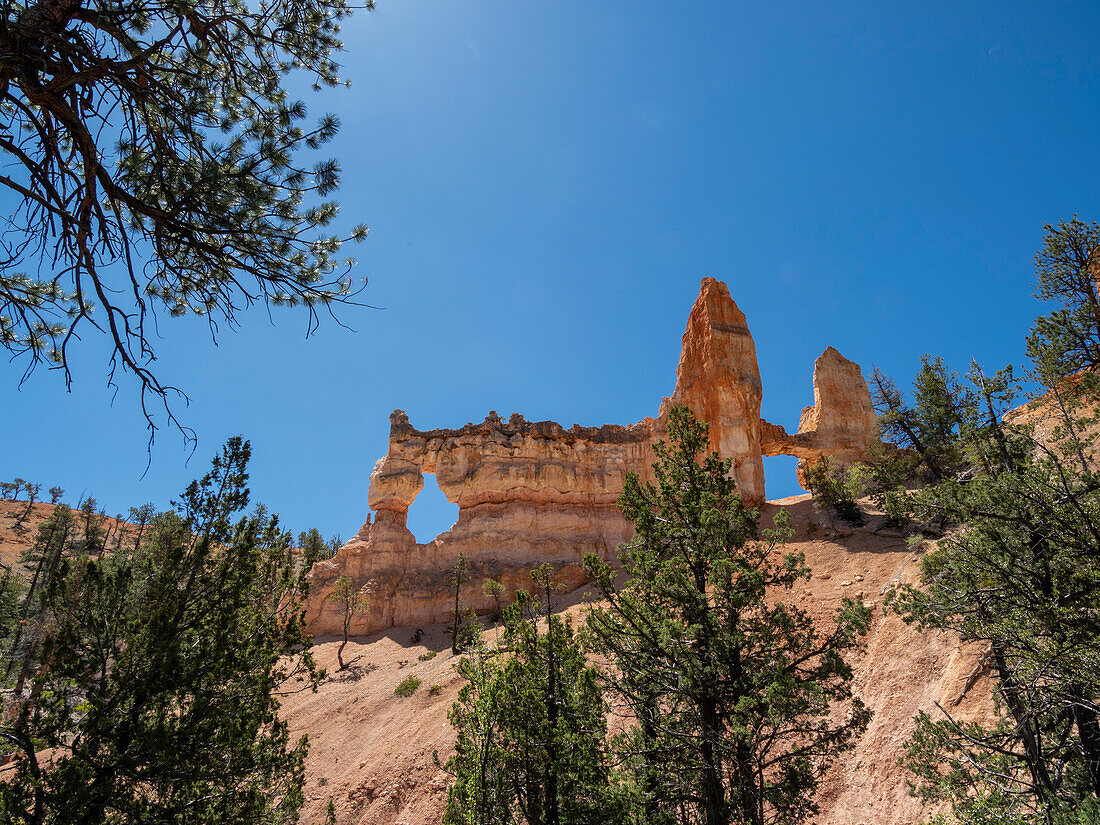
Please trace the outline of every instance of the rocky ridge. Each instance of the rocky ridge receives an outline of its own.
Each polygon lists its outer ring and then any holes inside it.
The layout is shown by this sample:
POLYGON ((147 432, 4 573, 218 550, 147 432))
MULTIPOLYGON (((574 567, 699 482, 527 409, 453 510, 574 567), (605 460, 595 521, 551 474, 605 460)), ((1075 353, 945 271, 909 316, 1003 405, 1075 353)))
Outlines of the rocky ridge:
POLYGON ((589 551, 609 560, 633 531, 615 506, 628 471, 647 478, 654 460, 652 445, 666 434, 668 408, 683 403, 710 426, 711 444, 731 463, 731 474, 746 502, 759 506, 764 500, 763 455, 794 454, 804 463, 829 454, 842 464, 860 460, 879 439, 869 391, 857 365, 830 347, 814 364, 814 405, 803 410, 798 433, 792 434, 759 418, 763 391, 754 342, 746 320, 724 283, 706 277, 690 313, 683 339, 674 392, 661 402, 657 416, 633 424, 565 428, 554 422, 529 422, 516 413, 506 420, 492 411, 484 421, 453 429, 416 430, 401 409, 392 414, 388 452, 376 465, 369 481, 368 504, 374 514, 334 558, 318 563, 311 572, 313 584, 306 614, 310 629, 318 636, 343 629, 339 606, 327 599, 339 575, 347 575, 357 587, 370 586, 374 593, 370 611, 354 616, 350 632, 359 636, 394 626, 431 624, 446 621, 452 608, 450 576, 461 553, 468 558, 471 576, 461 595, 462 602, 483 613, 496 606, 482 589, 486 579, 499 579, 508 593, 529 584, 529 569, 547 561, 553 565, 558 582, 571 590, 585 582, 581 561, 589 551), (423 473, 434 473, 441 492, 460 508, 456 524, 430 542, 419 545, 407 526, 407 511, 424 485, 423 473))

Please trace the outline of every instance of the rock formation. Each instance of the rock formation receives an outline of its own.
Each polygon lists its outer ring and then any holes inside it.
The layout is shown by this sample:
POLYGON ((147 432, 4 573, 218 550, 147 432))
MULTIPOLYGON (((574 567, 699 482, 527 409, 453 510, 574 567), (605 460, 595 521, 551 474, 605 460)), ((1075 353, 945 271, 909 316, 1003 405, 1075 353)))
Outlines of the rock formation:
POLYGON ((613 560, 617 546, 631 536, 631 527, 615 507, 627 471, 647 477, 654 459, 651 444, 665 435, 668 407, 684 403, 709 424, 712 445, 732 462, 731 473, 744 499, 755 506, 764 501, 763 455, 790 454, 806 461, 830 454, 843 464, 857 460, 879 439, 869 392, 857 366, 829 347, 814 365, 814 406, 804 409, 797 435, 760 420, 762 389, 754 342, 744 317, 723 283, 707 277, 688 318, 673 396, 663 399, 658 416, 628 426, 564 427, 553 422, 528 422, 515 413, 506 421, 493 412, 483 421, 456 429, 416 430, 403 410, 392 413, 389 449, 371 474, 367 503, 376 514, 332 559, 316 564, 311 573, 313 584, 305 618, 316 635, 341 629, 339 607, 326 599, 341 573, 360 586, 371 581, 374 593, 371 611, 355 617, 350 631, 358 636, 391 626, 430 624, 450 620, 453 604, 450 577, 460 553, 467 557, 472 577, 461 592, 462 603, 484 613, 494 605, 481 588, 489 577, 501 581, 509 593, 530 584, 529 570, 545 561, 554 565, 558 582, 570 588, 585 580, 580 561, 589 551, 613 560), (442 493, 460 508, 456 525, 427 544, 418 544, 406 524, 408 509, 424 485, 423 473, 434 473, 442 493))
MULTIPOLYGON (((726 284, 707 277, 702 283, 700 293, 691 311, 683 338, 675 391, 670 400, 672 405, 685 405, 691 408, 697 418, 709 424, 712 443, 724 458, 732 460, 731 472, 744 499, 754 505, 764 501, 764 477, 761 447, 761 413, 762 388, 755 346, 744 315, 731 298, 726 284)), ((666 412, 668 404, 662 404, 662 413, 666 412)))
POLYGON ((879 443, 879 429, 869 390, 857 364, 845 358, 831 346, 815 362, 813 380, 814 404, 802 410, 797 435, 788 435, 783 427, 763 422, 763 455, 770 456, 784 454, 800 458, 798 473, 799 481, 805 486, 803 475, 806 465, 827 455, 832 457, 842 467, 864 459, 872 447, 879 443))

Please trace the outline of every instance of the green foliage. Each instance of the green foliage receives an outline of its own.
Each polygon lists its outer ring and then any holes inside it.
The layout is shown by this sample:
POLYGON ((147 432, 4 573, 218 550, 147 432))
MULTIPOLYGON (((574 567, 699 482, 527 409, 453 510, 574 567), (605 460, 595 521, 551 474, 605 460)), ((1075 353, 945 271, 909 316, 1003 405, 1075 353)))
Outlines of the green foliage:
MULTIPOLYGON (((338 669, 342 671, 351 663, 345 663, 342 657, 343 652, 349 639, 350 625, 355 615, 368 612, 370 607, 373 591, 373 585, 369 582, 357 588, 349 577, 345 574, 340 574, 326 600, 337 604, 341 612, 342 626, 342 639, 337 651, 338 669)), ((302 565, 303 572, 308 572, 310 566, 302 565)), ((319 534, 314 527, 313 533, 319 534)))
POLYGON ((454 606, 452 623, 447 629, 451 634, 452 641, 451 648, 453 654, 457 654, 477 644, 480 639, 481 625, 472 609, 462 610, 460 598, 462 588, 470 579, 469 565, 465 553, 460 553, 451 575, 451 584, 454 595, 454 606))
POLYGON ((460 616, 456 641, 458 652, 470 650, 476 647, 480 642, 484 628, 479 618, 472 608, 466 608, 460 616))
POLYGON ((85 540, 79 533, 63 555, 64 536, 82 523, 61 506, 43 527, 35 594, 23 600, 33 624, 34 645, 14 648, 22 673, 5 696, 0 735, 11 763, 0 779, 0 819, 20 825, 79 823, 279 823, 296 821, 304 778, 305 739, 293 743, 278 713, 277 691, 316 684, 318 676, 309 653, 300 603, 307 583, 296 567, 288 533, 261 508, 245 518, 236 516, 247 504, 248 442, 231 438, 205 477, 189 486, 174 511, 155 516, 140 545, 97 557, 79 551, 85 540))
POLYGON ((1085 369, 1100 366, 1100 298, 1097 280, 1100 276, 1100 224, 1083 222, 1075 216, 1070 220, 1046 225, 1043 248, 1036 254, 1036 298, 1060 305, 1055 311, 1036 320, 1028 339, 1028 353, 1047 384, 1085 369))
POLYGON ((119 368, 136 376, 149 426, 155 422, 146 402, 160 398, 171 421, 168 395, 177 391, 150 371, 155 357, 154 312, 205 317, 212 333, 237 325, 242 310, 259 300, 274 306, 305 306, 309 333, 317 327, 318 310, 348 299, 350 261, 338 257, 343 242, 365 238, 365 226, 342 238, 328 230, 338 205, 325 199, 338 187, 337 161, 306 158, 336 135, 339 121, 329 114, 308 125, 306 104, 290 97, 283 81, 295 69, 314 79, 314 87, 340 84, 335 54, 341 49, 340 24, 352 8, 343 0, 276 0, 265 4, 188 0, 167 4, 143 0, 121 3, 75 1, 5 5, 0 40, 0 150, 5 160, 4 186, 13 199, 7 226, 11 241, 0 264, 0 342, 11 354, 56 367, 71 381, 68 349, 94 326, 109 340, 111 382, 119 368))
POLYGON ((494 579, 487 579, 483 585, 483 592, 494 600, 495 609, 493 620, 499 620, 502 616, 505 591, 503 584, 499 581, 494 579))
POLYGON ((411 674, 402 680, 394 690, 395 694, 402 697, 410 697, 418 689, 422 681, 419 677, 411 674))
POLYGON ((638 823, 791 823, 803 821, 815 812, 814 793, 824 768, 851 745, 867 724, 870 713, 851 692, 851 670, 843 657, 866 631, 871 613, 860 603, 847 599, 827 630, 818 629, 809 615, 782 596, 810 574, 800 553, 782 553, 782 544, 790 534, 789 519, 781 512, 758 540, 757 511, 746 509, 729 475, 730 463, 709 450, 707 428, 682 407, 669 412, 669 442, 656 445, 655 481, 647 484, 628 474, 619 507, 635 527, 635 538, 620 551, 628 583, 618 588, 615 571, 592 554, 584 561, 607 601, 607 608, 592 608, 587 619, 594 646, 615 668, 606 682, 616 702, 624 703, 638 723, 617 739, 623 791, 638 823))
POLYGON ((22 478, 16 478, 10 482, 0 482, 0 497, 4 500, 16 500, 19 494, 22 490, 25 482, 22 478))
POLYGON ((609 794, 607 759, 604 750, 606 708, 594 668, 587 664, 568 620, 550 613, 553 588, 549 564, 531 573, 544 600, 540 607, 525 591, 518 592, 516 602, 505 610, 505 627, 501 647, 507 654, 481 648, 458 664, 459 672, 467 681, 449 715, 457 733, 456 751, 445 767, 455 775, 444 819, 446 825, 494 825, 523 821, 557 825, 586 825, 614 821, 609 794), (547 623, 545 634, 539 628, 542 615, 547 623))
POLYGON ((326 541, 318 529, 314 527, 307 531, 299 533, 298 540, 302 556, 302 566, 308 570, 315 562, 328 559, 333 557, 341 544, 341 540, 335 535, 326 541))
POLYGON ((430 650, 418 656, 418 661, 424 662, 429 661, 435 658, 438 651, 430 650))
MULTIPOLYGON (((873 372, 870 384, 874 406, 879 416, 880 429, 885 440, 911 451, 918 461, 911 471, 916 478, 927 481, 939 481, 958 472, 966 463, 959 446, 960 429, 964 421, 963 406, 967 399, 960 387, 957 376, 946 368, 941 358, 924 355, 913 385, 913 405, 909 406, 895 384, 876 367, 873 372)), ((904 472, 905 464, 892 463, 889 468, 894 484, 881 483, 880 487, 896 490, 899 472, 904 472)))
POLYGON ((825 509, 831 519, 834 514, 849 524, 860 526, 864 524, 864 517, 855 500, 864 494, 866 481, 870 470, 864 465, 856 465, 848 467, 839 466, 831 456, 825 456, 806 467, 804 475, 815 501, 825 509))
MULTIPOLYGON (((1094 469, 1099 458, 1093 440, 1098 395, 1090 376, 1066 378, 1050 365, 1082 365, 1087 354, 1086 313, 1047 317, 1075 324, 1080 336, 1039 324, 1031 339, 1033 354, 1050 360, 1036 364, 1036 376, 1049 384, 1041 409, 1051 422, 1040 439, 1025 425, 1006 423, 1004 414, 1021 389, 1010 367, 988 376, 974 364, 968 374, 974 390, 959 393, 954 406, 962 411, 958 442, 969 463, 968 471, 911 494, 914 506, 939 509, 945 520, 960 525, 921 558, 922 583, 901 589, 892 603, 909 620, 924 628, 953 630, 965 639, 986 643, 986 658, 996 687, 997 715, 991 724, 960 723, 945 712, 920 716, 903 761, 917 778, 916 792, 925 798, 950 803, 953 817, 961 823, 1062 823, 1096 821, 1100 784, 1100 609, 1100 489, 1094 469)), ((1080 223, 1049 228, 1045 247, 1038 257, 1041 297, 1085 301, 1094 284, 1082 286, 1070 260, 1092 230, 1080 223)))
POLYGON ((937 747, 930 763, 910 759, 910 766, 945 798, 956 799, 965 808, 971 795, 990 796, 990 783, 1013 807, 1036 817, 1100 792, 1100 653, 1096 645, 1100 607, 1100 496, 1090 475, 1048 452, 990 475, 980 475, 967 483, 945 482, 921 494, 937 502, 950 518, 966 526, 939 540, 937 550, 922 557, 922 587, 902 590, 899 604, 906 617, 924 627, 954 630, 965 638, 987 642, 1004 716, 999 725, 983 731, 955 726, 951 721, 921 722, 930 728, 921 747, 937 747), (951 782, 935 776, 937 759, 958 760, 951 782))

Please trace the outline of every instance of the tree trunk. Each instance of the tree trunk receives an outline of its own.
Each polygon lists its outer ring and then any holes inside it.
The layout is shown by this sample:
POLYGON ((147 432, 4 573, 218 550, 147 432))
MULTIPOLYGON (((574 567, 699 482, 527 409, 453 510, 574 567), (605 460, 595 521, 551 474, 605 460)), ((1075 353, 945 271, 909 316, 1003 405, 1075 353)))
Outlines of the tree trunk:
MULTIPOLYGON (((725 792, 720 773, 719 757, 717 752, 716 741, 720 735, 720 720, 716 705, 712 697, 705 697, 700 704, 700 714, 702 723, 700 752, 703 771, 702 795, 703 809, 706 825, 727 825, 725 792)), ((741 784, 743 791, 745 782, 741 784)))
POLYGON ((1040 801, 1046 803, 1054 799, 1054 787, 1030 720, 1027 716, 1026 708, 1017 688, 1014 674, 1008 667, 1002 645, 994 642, 993 651, 994 659, 1000 681, 1000 690, 1005 699, 1006 705, 1014 718, 1024 749, 1026 762, 1040 801))
POLYGON ((1100 797, 1100 718, 1091 704, 1085 702, 1082 686, 1074 684, 1070 689, 1073 716, 1078 732, 1094 796, 1100 797))

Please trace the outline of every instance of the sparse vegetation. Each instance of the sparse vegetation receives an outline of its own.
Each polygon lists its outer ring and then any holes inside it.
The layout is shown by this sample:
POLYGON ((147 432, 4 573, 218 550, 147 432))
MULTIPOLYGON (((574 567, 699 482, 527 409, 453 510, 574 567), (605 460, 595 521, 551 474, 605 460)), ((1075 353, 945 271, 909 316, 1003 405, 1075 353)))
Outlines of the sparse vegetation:
POLYGON ((349 632, 352 620, 357 614, 369 612, 372 594, 372 588, 370 582, 356 588, 348 575, 341 574, 337 578, 331 593, 327 596, 327 600, 338 605, 341 611, 342 621, 342 638, 341 643, 337 650, 338 670, 343 671, 352 662, 345 662, 342 655, 349 639, 349 632))
POLYGON ((445 767, 455 775, 443 821, 448 825, 483 825, 514 822, 613 823, 615 806, 610 795, 610 767, 606 757, 606 709, 595 669, 588 664, 568 620, 552 614, 552 571, 548 564, 531 573, 540 594, 538 602, 524 591, 517 592, 515 603, 505 609, 504 637, 500 648, 509 652, 506 657, 482 646, 458 665, 459 673, 467 679, 449 715, 458 735, 455 752, 445 767), (539 619, 546 618, 546 633, 539 632, 539 619))
POLYGON ((408 697, 414 694, 423 681, 418 677, 414 675, 409 675, 398 684, 394 691, 395 694, 402 697, 408 697))
POLYGON ((922 582, 900 588, 889 601, 906 619, 924 628, 950 631, 987 646, 984 660, 998 694, 994 720, 962 723, 943 708, 919 715, 903 761, 917 780, 913 791, 923 799, 949 805, 950 819, 960 824, 1067 825, 1100 821, 1100 677, 1097 617, 1100 611, 1100 490, 1095 479, 1099 456, 1095 439, 1100 380, 1097 372, 1100 335, 1100 301, 1096 279, 1100 271, 1100 227, 1074 220, 1049 227, 1037 260, 1038 296, 1061 304, 1052 314, 1039 318, 1027 343, 1034 367, 1030 374, 1043 393, 1036 403, 1054 426, 1039 437, 1027 423, 1006 421, 1005 412, 1025 388, 1009 366, 989 376, 975 363, 968 372, 969 388, 958 387, 953 380, 917 383, 915 397, 932 396, 936 404, 917 403, 939 421, 937 450, 911 442, 931 476, 928 483, 898 498, 916 520, 931 512, 951 528, 921 560, 922 582))
POLYGON ((476 645, 480 639, 480 635, 483 628, 472 608, 462 609, 460 599, 461 589, 470 579, 468 560, 464 553, 460 553, 452 572, 451 583, 454 595, 454 606, 452 624, 446 629, 450 632, 452 641, 451 650, 455 655, 476 645))
POLYGON ((505 588, 500 581, 493 579, 487 579, 484 583, 483 588, 483 592, 494 600, 495 609, 492 615, 492 621, 500 621, 504 605, 505 588))
POLYGON ((850 525, 859 526, 864 525, 864 517, 855 499, 863 495, 868 472, 866 465, 857 465, 846 467, 838 465, 831 456, 827 456, 809 464, 805 471, 805 478, 815 500, 822 508, 831 522, 834 515, 850 525))

